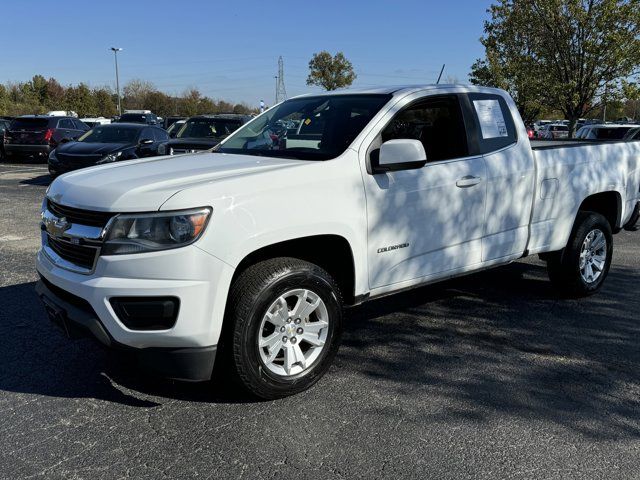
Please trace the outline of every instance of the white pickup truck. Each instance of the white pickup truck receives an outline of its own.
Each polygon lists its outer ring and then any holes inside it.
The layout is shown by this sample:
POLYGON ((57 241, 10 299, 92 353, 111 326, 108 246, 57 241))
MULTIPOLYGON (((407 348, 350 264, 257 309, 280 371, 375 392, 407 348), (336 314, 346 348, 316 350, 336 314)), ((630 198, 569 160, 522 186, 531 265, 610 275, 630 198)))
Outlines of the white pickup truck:
POLYGON ((297 97, 270 108, 209 152, 115 163, 64 174, 51 183, 42 206, 42 249, 37 253, 38 292, 51 319, 71 334, 87 333, 109 347, 134 351, 139 365, 170 378, 197 381, 210 379, 216 360, 253 394, 269 399, 306 390, 326 372, 337 351, 341 335, 344 306, 513 261, 535 253, 547 260, 550 276, 560 292, 574 296, 590 295, 602 286, 612 259, 613 233, 637 225, 640 194, 640 143, 546 142, 532 147, 513 100, 501 90, 458 86, 423 86, 344 91, 297 97))

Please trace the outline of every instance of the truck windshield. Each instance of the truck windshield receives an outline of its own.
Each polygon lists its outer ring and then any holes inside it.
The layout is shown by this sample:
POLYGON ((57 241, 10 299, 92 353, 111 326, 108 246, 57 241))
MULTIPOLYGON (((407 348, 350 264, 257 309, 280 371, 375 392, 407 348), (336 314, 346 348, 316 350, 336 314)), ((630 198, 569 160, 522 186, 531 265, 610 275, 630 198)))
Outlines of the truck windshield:
POLYGON ((339 94, 298 98, 286 101, 239 129, 213 151, 225 153, 236 153, 307 160, 325 160, 337 157, 344 152, 372 118, 390 99, 391 95, 355 94, 339 94))

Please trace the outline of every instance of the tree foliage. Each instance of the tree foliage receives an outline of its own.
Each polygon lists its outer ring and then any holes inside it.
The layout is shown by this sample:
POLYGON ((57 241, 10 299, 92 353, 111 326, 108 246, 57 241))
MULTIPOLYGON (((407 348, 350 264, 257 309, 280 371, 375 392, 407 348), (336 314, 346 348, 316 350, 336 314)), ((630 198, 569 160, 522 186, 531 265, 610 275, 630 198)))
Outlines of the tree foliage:
MULTIPOLYGON (((109 87, 91 88, 85 84, 63 86, 53 78, 46 79, 40 75, 35 75, 30 81, 20 83, 0 84, 0 115, 42 114, 54 110, 68 110, 77 112, 81 117, 111 117, 116 114, 117 96, 109 87)), ((138 78, 127 83, 122 90, 123 96, 122 101, 123 109, 148 109, 163 117, 174 115, 188 116, 197 114, 227 112, 253 113, 257 110, 245 104, 233 104, 223 100, 215 100, 203 95, 195 88, 187 89, 181 96, 170 96, 160 91, 150 82, 138 78)))
POLYGON ((350 62, 341 51, 332 56, 328 51, 322 51, 314 54, 309 63, 309 74, 306 81, 307 85, 314 85, 319 86, 329 91, 350 86, 357 77, 350 62))
POLYGON ((612 95, 621 89, 622 80, 634 74, 640 64, 640 0, 500 0, 489 8, 490 18, 485 24, 485 33, 481 40, 486 56, 473 65, 470 78, 473 83, 497 86, 507 89, 514 97, 525 118, 535 116, 536 109, 551 108, 560 110, 570 122, 574 134, 576 121, 596 108, 606 89, 612 95))

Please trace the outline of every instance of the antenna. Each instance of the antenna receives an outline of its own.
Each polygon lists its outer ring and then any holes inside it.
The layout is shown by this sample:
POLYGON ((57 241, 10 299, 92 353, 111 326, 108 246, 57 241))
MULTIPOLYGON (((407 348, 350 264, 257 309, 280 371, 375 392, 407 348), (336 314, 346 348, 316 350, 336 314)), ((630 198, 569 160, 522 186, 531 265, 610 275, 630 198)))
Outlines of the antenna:
POLYGON ((276 104, 287 99, 287 96, 284 81, 284 72, 283 59, 281 55, 278 60, 278 74, 276 78, 276 104))
POLYGON ((439 84, 440 81, 445 68, 445 64, 444 63, 442 67, 436 83, 437 84, 439 84))

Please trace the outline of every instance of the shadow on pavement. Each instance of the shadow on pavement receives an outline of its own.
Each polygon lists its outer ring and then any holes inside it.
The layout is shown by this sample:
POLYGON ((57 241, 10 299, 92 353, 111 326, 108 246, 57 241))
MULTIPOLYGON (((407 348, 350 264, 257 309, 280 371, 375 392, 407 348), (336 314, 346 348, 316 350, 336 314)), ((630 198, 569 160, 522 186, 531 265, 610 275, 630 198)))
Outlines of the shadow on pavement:
MULTIPOLYGON (((462 419, 489 423, 493 414, 505 413, 514 417, 538 418, 559 424, 589 436, 605 439, 623 436, 640 436, 638 390, 640 371, 640 301, 634 287, 640 279, 640 271, 615 266, 602 293, 583 300, 562 300, 555 297, 542 264, 520 263, 375 301, 348 311, 343 346, 325 382, 331 382, 331 375, 356 376, 356 385, 366 384, 384 394, 421 398, 427 396, 443 408, 429 414, 430 421, 462 419)), ((48 322, 34 292, 32 283, 0 288, 0 369, 0 390, 70 398, 96 398, 138 407, 155 407, 161 399, 140 399, 136 393, 179 400, 232 403, 252 401, 222 382, 211 384, 188 384, 151 379, 134 372, 124 357, 109 355, 89 341, 68 341, 48 322)), ((412 420, 421 425, 426 419, 421 415, 412 420)))
POLYGON ((52 182, 52 177, 48 174, 44 174, 46 175, 41 175, 36 177, 20 181, 19 183, 23 185, 47 186, 52 182))
POLYGON ((640 377, 640 301, 635 287, 640 279, 640 272, 622 267, 613 268, 602 292, 588 299, 568 300, 555 298, 543 265, 516 263, 509 266, 367 304, 353 313, 340 355, 341 365, 369 377, 391 395, 427 395, 441 398, 442 411, 429 417, 434 421, 461 418, 489 421, 494 413, 501 412, 517 417, 543 419, 574 429, 585 435, 602 439, 640 435, 638 384, 640 377))

